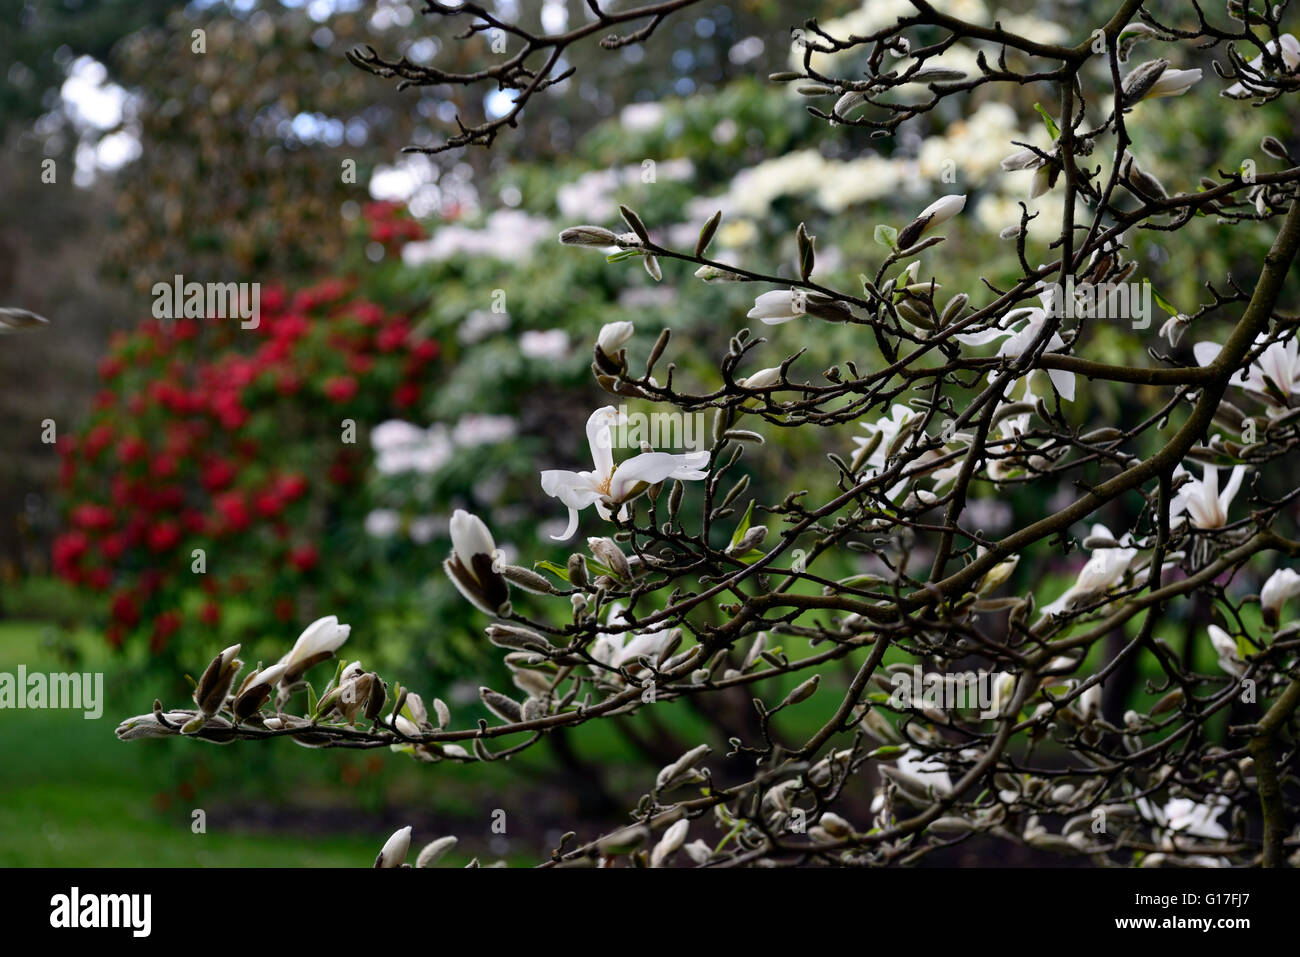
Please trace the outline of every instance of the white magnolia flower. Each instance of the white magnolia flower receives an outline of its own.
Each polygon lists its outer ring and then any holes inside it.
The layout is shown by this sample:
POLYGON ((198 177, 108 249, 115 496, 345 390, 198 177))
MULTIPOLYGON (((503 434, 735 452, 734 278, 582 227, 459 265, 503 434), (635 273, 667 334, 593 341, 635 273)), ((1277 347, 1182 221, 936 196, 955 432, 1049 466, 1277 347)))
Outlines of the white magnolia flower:
MULTIPOLYGON (((1217 466, 1205 465, 1202 480, 1189 479, 1180 487, 1170 505, 1170 521, 1186 511, 1193 526, 1202 529, 1220 528, 1226 524, 1229 508, 1240 488, 1246 472, 1246 465, 1238 465, 1233 468, 1227 486, 1220 492, 1217 466)), ((1175 478, 1189 474, 1179 466, 1175 471, 1175 478)))
POLYGON ((1261 592, 1260 598, 1264 613, 1265 622, 1275 627, 1279 621, 1281 609, 1285 601, 1300 594, 1300 574, 1289 568, 1283 568, 1274 572, 1265 583, 1261 592))
MULTIPOLYGON (((1043 616, 1060 615, 1092 599, 1104 594, 1122 581, 1139 549, 1128 547, 1132 535, 1127 534, 1120 541, 1121 547, 1095 549, 1079 573, 1074 583, 1055 601, 1042 609, 1043 616)), ((1091 527, 1090 537, 1114 540, 1114 536, 1104 525, 1096 524, 1091 527)))
MULTIPOLYGON (((1286 68, 1290 73, 1300 69, 1300 43, 1292 34, 1284 34, 1279 37, 1281 48, 1281 57, 1286 68)), ((1234 83, 1224 91, 1224 95, 1231 97, 1237 97, 1245 95, 1248 91, 1242 83, 1234 83)), ((1263 55, 1250 60, 1249 69, 1258 75, 1263 73, 1263 55)), ((1278 51, 1278 43, 1271 40, 1265 46, 1269 52, 1276 55, 1278 51)))
POLYGON ((597 348, 606 355, 611 357, 615 356, 621 347, 633 336, 634 326, 631 321, 618 321, 603 325, 597 337, 597 348))
POLYGON ((924 221, 925 225, 921 228, 922 234, 952 219, 962 211, 966 202, 966 194, 951 194, 940 198, 928 206, 918 215, 917 220, 924 221))
POLYGON ((736 380, 736 384, 745 388, 754 389, 764 389, 778 384, 781 379, 781 367, 771 367, 760 370, 745 378, 736 380))
MULTIPOLYGON (((1291 397, 1300 392, 1300 343, 1294 338, 1284 343, 1272 342, 1248 368, 1234 374, 1230 382, 1267 405, 1267 414, 1273 417, 1289 412, 1291 397)), ((1223 347, 1213 342, 1199 342, 1194 347, 1194 354, 1199 366, 1207 366, 1217 358, 1223 347)), ((1262 345, 1268 334, 1261 334, 1256 340, 1256 345, 1262 345)))
POLYGON ((594 465, 593 471, 546 470, 541 473, 541 487, 549 495, 560 499, 569 509, 569 523, 564 533, 553 538, 563 540, 570 538, 578 527, 578 511, 595 503, 598 512, 607 520, 612 517, 611 506, 617 505, 646 487, 669 479, 694 480, 705 478, 710 457, 707 451, 678 454, 662 452, 647 452, 636 455, 615 466, 612 451, 612 426, 620 421, 620 415, 612 405, 595 410, 587 421, 586 431, 594 465))
POLYGON ((935 756, 927 755, 918 749, 909 747, 898 758, 893 768, 884 767, 903 779, 905 783, 910 784, 922 793, 931 793, 942 796, 951 795, 953 788, 951 779, 944 764, 935 756))
POLYGON ((1182 338, 1189 320, 1186 315, 1180 313, 1172 316, 1163 323, 1159 331, 1159 335, 1167 340, 1171 346, 1177 347, 1182 338))
POLYGON ((662 838, 652 850, 650 858, 650 866, 655 868, 662 867, 669 858, 684 845, 690 822, 684 818, 673 823, 665 832, 662 838))
POLYGON ((1212 645, 1218 656, 1219 665, 1226 673, 1239 677, 1245 674, 1245 664, 1239 654, 1237 642, 1221 628, 1216 625, 1210 624, 1208 630, 1212 645))
MULTIPOLYGON (((954 337, 965 345, 976 346, 986 344, 1001 338, 1005 340, 997 352, 1000 357, 1018 358, 1032 345, 1055 308, 1055 295, 1052 287, 1044 287, 1040 293, 1041 307, 1023 307, 1011 310, 1000 321, 1001 328, 995 327, 972 333, 959 333, 954 337), (1025 320, 1019 331, 1010 328, 1021 320, 1025 320)), ((1075 393, 1075 374, 1066 370, 1048 369, 1047 373, 1056 389, 1065 400, 1073 401, 1075 393)), ((1053 333, 1046 346, 1045 352, 1061 351, 1066 346, 1059 333, 1053 333)), ((990 373, 991 379, 996 373, 990 373)))
POLYGON ((450 535, 452 542, 452 554, 442 563, 446 573, 460 593, 475 606, 489 614, 499 614, 501 606, 507 602, 509 597, 508 586, 496 569, 500 555, 490 531, 482 520, 462 509, 456 509, 450 521, 450 535))
POLYGON ((331 615, 317 619, 304 629, 289 652, 279 661, 286 666, 280 680, 285 684, 292 684, 311 666, 334 655, 350 635, 350 625, 340 624, 336 616, 331 615))
POLYGON ((1157 80, 1141 99, 1150 99, 1181 95, 1202 78, 1202 69, 1181 70, 1166 68, 1157 80))
POLYGON ((416 868, 422 868, 431 867, 458 843, 458 839, 454 836, 445 836, 427 844, 421 851, 417 859, 416 868))
POLYGON ((1226 797, 1218 795, 1203 805, 1187 798, 1174 798, 1164 806, 1163 812, 1170 829, 1192 836, 1213 839, 1226 839, 1228 835, 1227 829, 1215 820, 1230 805, 1226 797))
POLYGON ((493 558, 497 550, 495 543, 490 531, 482 520, 462 509, 456 509, 450 521, 450 535, 454 552, 461 558, 462 562, 469 563, 473 556, 481 554, 493 558))
POLYGON ((614 670, 633 664, 639 656, 656 657, 667 644, 671 635, 671 629, 644 631, 634 634, 626 630, 627 624, 621 603, 613 603, 610 607, 607 628, 620 630, 600 633, 591 648, 592 658, 614 670))
POLYGON ((965 207, 966 195, 951 194, 941 198, 928 206, 911 222, 906 225, 899 233, 896 240, 898 247, 905 249, 914 246, 925 233, 952 219, 965 207))
POLYGON ((1187 836, 1209 839, 1226 839, 1229 833, 1216 819, 1229 805, 1228 799, 1220 794, 1202 804, 1188 798, 1173 798, 1162 807, 1155 807, 1145 798, 1138 798, 1136 802, 1139 811, 1144 818, 1160 826, 1187 836))
POLYGON ((851 90, 842 94, 837 100, 832 109, 833 116, 840 119, 846 118, 851 111, 866 102, 866 93, 859 91, 851 90))
POLYGON ((758 319, 766 324, 773 325, 785 323, 806 315, 807 309, 806 295, 798 290, 790 289, 771 291, 758 296, 753 307, 747 314, 747 318, 758 319))
POLYGON ((393 833, 383 846, 373 865, 377 868, 394 868, 401 867, 405 860, 409 847, 412 828, 408 826, 393 833))
MULTIPOLYGON (((862 427, 868 434, 864 437, 854 437, 852 442, 860 448, 864 448, 874 443, 875 447, 865 461, 865 468, 861 475, 862 479, 869 479, 885 468, 888 451, 902 429, 919 415, 917 411, 906 405, 896 403, 891 407, 890 414, 872 423, 863 423, 862 427)), ((887 497, 893 499, 906 485, 909 479, 903 479, 887 491, 887 497)))

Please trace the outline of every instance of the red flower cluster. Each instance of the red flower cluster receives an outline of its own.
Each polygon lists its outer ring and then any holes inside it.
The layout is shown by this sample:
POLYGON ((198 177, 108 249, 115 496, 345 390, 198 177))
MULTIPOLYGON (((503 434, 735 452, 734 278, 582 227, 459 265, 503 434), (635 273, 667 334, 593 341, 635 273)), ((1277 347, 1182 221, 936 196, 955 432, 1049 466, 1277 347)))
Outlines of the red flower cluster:
POLYGON ((390 249, 406 242, 425 238, 425 231, 416 221, 406 216, 403 204, 389 201, 369 202, 363 208, 362 215, 368 226, 368 236, 370 241, 379 243, 390 249))
POLYGON ((104 386, 80 435, 60 439, 62 484, 68 496, 67 528, 53 543, 52 560, 57 574, 78 585, 108 593, 109 639, 115 645, 138 632, 158 651, 191 619, 211 628, 222 620, 219 596, 237 594, 269 621, 295 615, 293 595, 304 586, 319 587, 320 549, 334 526, 361 527, 347 486, 359 479, 365 458, 357 446, 341 442, 341 420, 373 423, 400 413, 430 394, 430 365, 440 356, 438 342, 417 336, 408 320, 358 296, 353 283, 334 278, 291 294, 280 288, 262 288, 258 327, 246 329, 228 319, 147 321, 134 333, 117 335, 99 369, 104 386))

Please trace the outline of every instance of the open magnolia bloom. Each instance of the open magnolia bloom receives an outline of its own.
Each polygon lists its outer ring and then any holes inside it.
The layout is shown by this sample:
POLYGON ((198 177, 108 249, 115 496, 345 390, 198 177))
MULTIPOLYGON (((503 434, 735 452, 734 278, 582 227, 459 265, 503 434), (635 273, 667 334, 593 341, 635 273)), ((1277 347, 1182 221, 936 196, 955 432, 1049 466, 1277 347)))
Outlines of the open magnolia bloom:
POLYGON ((1245 672, 1245 664, 1240 656, 1237 642, 1221 628, 1211 623, 1208 627, 1209 636, 1214 649, 1218 656, 1218 663, 1225 672, 1236 677, 1242 677, 1245 672))
MULTIPOLYGON (((873 477, 884 469, 891 447, 902 430, 918 417, 917 411, 905 405, 896 403, 892 407, 889 415, 870 423, 862 423, 862 427, 868 434, 864 437, 854 437, 853 442, 866 457, 861 478, 866 479, 873 477)), ((906 487, 908 480, 903 478, 886 492, 886 496, 892 500, 906 487)))
MULTIPOLYGON (((614 670, 634 665, 639 656, 657 657, 670 640, 672 633, 671 628, 635 633, 624 630, 620 632, 601 632, 591 647, 592 658, 614 670)), ((610 606, 607 628, 626 628, 627 624, 621 604, 615 603, 610 606)))
POLYGON ((350 636, 350 625, 339 623, 337 616, 330 615, 318 619, 305 628, 291 649, 278 663, 284 665, 285 669, 280 676, 281 683, 287 686, 293 684, 312 666, 333 656, 350 636))
MULTIPOLYGON (((936 756, 928 754, 918 748, 909 747, 899 754, 894 765, 882 764, 880 768, 882 776, 897 785, 899 791, 913 803, 925 804, 936 796, 942 797, 952 795, 953 787, 951 778, 945 765, 936 756)), ((872 812, 879 811, 884 805, 884 795, 882 791, 877 793, 872 803, 872 812)))
MULTIPOLYGON (((1288 341, 1271 343, 1248 368, 1234 374, 1230 382, 1265 404, 1269 417, 1276 417, 1290 410, 1292 397, 1300 390, 1300 344, 1294 337, 1288 341)), ((1193 347, 1196 360, 1200 366, 1207 366, 1216 359, 1222 348, 1218 343, 1200 342, 1193 347)), ((1263 344, 1268 334, 1261 334, 1256 340, 1256 345, 1263 344)))
MULTIPOLYGON (((893 447, 899 436, 920 424, 921 412, 897 402, 892 406, 889 414, 874 422, 861 424, 867 436, 853 438, 853 442, 859 448, 854 461, 860 460, 864 467, 858 478, 866 481, 885 470, 891 452, 898 452, 893 447)), ((956 477, 962 468, 962 458, 955 458, 943 466, 925 467, 944 460, 946 452, 959 450, 969 443, 971 437, 964 433, 954 433, 942 449, 925 451, 903 469, 904 477, 883 492, 884 496, 892 501, 915 479, 927 475, 933 482, 934 493, 918 491, 917 495, 923 499, 926 495, 942 492, 956 477)))
POLYGON ((615 466, 612 451, 612 427, 624 420, 613 406, 605 406, 592 413, 585 426, 594 466, 592 471, 545 470, 541 472, 541 487, 546 494, 559 499, 569 508, 569 523, 562 535, 552 536, 555 540, 567 540, 577 531, 579 511, 594 504, 602 518, 609 520, 613 515, 612 507, 621 505, 650 486, 669 479, 696 480, 706 478, 710 456, 707 451, 676 454, 661 452, 640 453, 615 466))
MULTIPOLYGON (((998 357, 1019 358, 1037 339, 1044 325, 1055 310, 1055 293, 1051 287, 1043 287, 1039 294, 1042 307, 1022 307, 1011 310, 1002 317, 997 326, 971 333, 957 333, 954 338, 968 346, 979 346, 1001 339, 1005 340, 997 352, 998 357), (1024 320, 1019 330, 1011 328, 1024 320)), ((1069 371, 1052 369, 1046 370, 1058 393, 1067 401, 1073 401, 1075 393, 1075 374, 1069 371)), ((1045 352, 1060 351, 1066 347, 1059 333, 1053 333, 1046 346, 1045 352)), ((990 379, 996 377, 996 372, 991 372, 990 379)))
POLYGON ((1136 802, 1142 816, 1156 825, 1189 837, 1216 840, 1226 840, 1229 836, 1226 828, 1216 820, 1221 813, 1229 807, 1228 799, 1220 794, 1204 803, 1199 803, 1189 798, 1173 798, 1162 807, 1156 807, 1145 798, 1138 798, 1136 802))
MULTIPOLYGON (((1090 600, 1100 596, 1121 582, 1138 552, 1136 548, 1128 547, 1132 539, 1131 534, 1126 534, 1118 543, 1120 547, 1109 547, 1095 549, 1071 586, 1058 599, 1042 609, 1043 616, 1059 616, 1090 600)), ((1113 534, 1103 525, 1093 524, 1089 537, 1114 540, 1113 534)))
POLYGON ((1276 627, 1280 620, 1280 612, 1285 601, 1300 594, 1300 574, 1289 568, 1282 568, 1273 573, 1265 583, 1260 594, 1260 600, 1263 611, 1264 622, 1271 627, 1276 627))
MULTIPOLYGON (((1293 72, 1300 68, 1300 42, 1291 34, 1281 34, 1278 41, 1269 40, 1264 47, 1275 56, 1279 53, 1279 42, 1282 62, 1287 71, 1293 72)), ((1245 97, 1249 92, 1242 83, 1238 82, 1231 85, 1223 91, 1223 95, 1230 97, 1245 97)), ((1260 55, 1251 60, 1248 65, 1250 70, 1257 75, 1263 77, 1263 56, 1260 55)))
MULTIPOLYGON (((1226 487, 1220 492, 1217 466, 1205 465, 1202 480, 1188 478, 1175 494, 1170 504, 1170 519, 1171 523, 1186 510, 1193 526, 1200 529, 1215 529, 1226 525, 1229 507, 1240 489, 1246 470, 1246 465, 1239 465, 1234 467, 1226 487)), ((1174 472, 1174 480, 1189 474, 1180 466, 1174 472)))

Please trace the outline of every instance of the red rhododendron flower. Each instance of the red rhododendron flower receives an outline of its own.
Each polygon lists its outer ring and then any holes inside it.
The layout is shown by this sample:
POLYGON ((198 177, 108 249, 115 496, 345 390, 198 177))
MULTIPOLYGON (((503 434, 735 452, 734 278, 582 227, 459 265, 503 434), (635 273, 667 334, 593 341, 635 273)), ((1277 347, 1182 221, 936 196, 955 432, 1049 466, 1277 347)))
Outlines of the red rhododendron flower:
POLYGON ((148 450, 147 444, 138 437, 133 436, 125 439, 118 447, 118 457, 120 464, 129 465, 144 458, 148 450))
POLYGON ((420 394, 420 388, 418 384, 410 382, 406 382, 398 386, 393 395, 393 401, 396 406, 400 408, 408 408, 413 405, 418 401, 420 394))
POLYGON ((248 526, 250 519, 248 508, 242 493, 235 491, 216 496, 214 504, 229 530, 240 531, 248 526))
POLYGON ((150 527, 146 536, 147 545, 153 552, 164 552, 175 548, 181 539, 181 530, 175 522, 169 521, 164 521, 150 527))
POLYGON ((105 506, 94 504, 86 504, 75 507, 72 511, 70 516, 73 524, 90 531, 101 531, 112 527, 115 522, 115 515, 112 509, 105 506))
POLYGON ((90 540, 84 532, 77 530, 64 533, 56 538, 52 545, 52 563, 56 572, 64 577, 71 577, 76 571, 75 566, 85 554, 89 548, 90 540))
POLYGON ((135 598, 128 592, 118 592, 112 599, 110 605, 110 614, 113 620, 129 628, 134 628, 140 622, 140 612, 135 598))
POLYGON ((217 491, 230 485, 235 479, 238 473, 234 464, 226 460, 216 459, 208 462, 202 471, 201 482, 209 491, 217 491))
POLYGON ((333 401, 338 402, 347 401, 355 397, 359 389, 357 380, 350 376, 334 376, 325 382, 323 389, 325 395, 333 401))
POLYGON ((289 563, 297 570, 304 573, 309 571, 316 566, 319 560, 319 554, 315 546, 308 544, 298 546, 290 550, 288 557, 289 563))

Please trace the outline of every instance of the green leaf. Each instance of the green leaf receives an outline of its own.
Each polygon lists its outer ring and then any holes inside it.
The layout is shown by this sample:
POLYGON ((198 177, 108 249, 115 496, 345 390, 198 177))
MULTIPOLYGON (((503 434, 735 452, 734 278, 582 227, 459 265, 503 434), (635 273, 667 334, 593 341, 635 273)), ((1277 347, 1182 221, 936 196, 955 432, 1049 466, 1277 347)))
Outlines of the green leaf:
POLYGON ((625 260, 631 258, 643 255, 642 250, 631 249, 623 250, 607 255, 606 259, 607 263, 613 263, 625 260))
POLYGON ((734 548, 749 529, 750 528, 752 511, 754 502, 751 498, 748 508, 736 528, 731 539, 730 547, 734 548))
POLYGON ((1171 316, 1175 316, 1179 314, 1179 310, 1169 302, 1152 286, 1152 295, 1157 305, 1171 316))
POLYGON ((539 569, 550 572, 560 578, 567 583, 570 581, 567 568, 560 566, 555 563, 548 560, 539 560, 534 563, 534 570, 539 569))
POLYGON ((897 249, 897 229, 884 224, 880 224, 875 227, 874 234, 874 238, 877 243, 892 249, 897 249))
POLYGON ((1038 103, 1034 103, 1034 108, 1042 118, 1049 133, 1055 141, 1060 137, 1060 130, 1052 117, 1048 111, 1038 103))
POLYGON ((315 717, 318 703, 318 699, 312 685, 308 682, 306 685, 307 697, 307 714, 312 717, 315 717))

